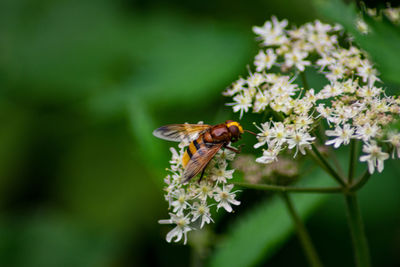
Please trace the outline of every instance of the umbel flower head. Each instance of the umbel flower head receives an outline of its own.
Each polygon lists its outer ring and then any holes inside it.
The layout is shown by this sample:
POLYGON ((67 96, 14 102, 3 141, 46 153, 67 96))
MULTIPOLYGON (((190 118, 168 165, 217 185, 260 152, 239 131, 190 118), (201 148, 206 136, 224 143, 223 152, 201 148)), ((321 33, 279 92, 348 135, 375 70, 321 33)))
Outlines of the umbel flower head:
POLYGON ((272 114, 271 119, 257 124, 259 131, 258 142, 254 147, 263 149, 263 155, 255 160, 260 163, 271 163, 277 160, 280 153, 285 150, 292 150, 294 157, 299 153, 305 154, 316 141, 315 129, 320 125, 325 126, 325 145, 337 148, 349 144, 351 140, 358 140, 363 143, 364 155, 360 155, 360 161, 368 163, 368 169, 370 173, 383 171, 385 160, 389 158, 388 151, 393 151, 392 156, 399 157, 400 140, 397 132, 385 133, 385 126, 397 119, 400 112, 400 98, 385 96, 384 89, 376 85, 380 81, 377 71, 366 53, 351 43, 342 44, 338 41, 344 38, 341 25, 330 25, 317 21, 297 27, 288 28, 289 23, 285 20, 279 21, 276 17, 272 17, 271 21, 267 21, 264 26, 252 28, 260 42, 260 50, 254 60, 254 71, 246 78, 241 78, 225 91, 223 95, 232 97, 233 102, 226 104, 233 107, 233 112, 240 112, 240 117, 249 112, 272 114), (321 88, 308 88, 304 76, 307 69, 318 73, 326 78, 326 85, 321 88), (296 83, 300 75, 303 79, 303 86, 296 83))
POLYGON ((214 158, 207 166, 206 173, 199 183, 196 178, 191 180, 187 183, 182 183, 184 170, 182 164, 182 159, 187 143, 180 143, 178 152, 174 147, 170 149, 172 156, 170 163, 171 165, 169 171, 170 172, 164 180, 166 184, 165 191, 165 199, 169 205, 169 209, 173 211, 169 213, 171 219, 159 220, 159 224, 173 224, 175 227, 167 234, 166 238, 167 242, 173 241, 178 242, 183 239, 184 244, 186 244, 188 232, 196 229, 200 229, 213 221, 211 213, 212 209, 218 210, 221 208, 228 212, 233 212, 233 205, 240 205, 239 201, 235 199, 237 191, 233 191, 233 185, 227 184, 229 180, 233 178, 233 170, 228 170, 228 162, 234 159, 235 154, 228 150, 220 150, 214 158))

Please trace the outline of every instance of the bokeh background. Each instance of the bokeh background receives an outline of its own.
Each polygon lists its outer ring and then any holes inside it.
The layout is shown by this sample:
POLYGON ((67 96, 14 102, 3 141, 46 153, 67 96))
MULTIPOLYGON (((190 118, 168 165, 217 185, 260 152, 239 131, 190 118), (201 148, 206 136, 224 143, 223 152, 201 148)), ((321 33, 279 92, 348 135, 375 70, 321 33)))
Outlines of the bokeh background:
MULTIPOLYGON (((254 265, 259 266, 308 266, 282 203, 271 194, 245 191, 241 196, 242 206, 233 214, 219 214, 216 224, 199 233, 193 233, 188 245, 166 243, 165 235, 171 228, 156 222, 168 216, 162 190, 165 170, 168 165, 170 143, 154 138, 150 132, 163 124, 204 121, 211 124, 239 117, 224 105, 227 101, 220 92, 241 75, 247 75, 246 65, 251 64, 258 47, 250 28, 254 25, 261 25, 274 14, 298 25, 318 18, 324 21, 344 23, 346 30, 353 31, 355 26, 347 19, 356 13, 355 8, 343 5, 342 1, 304 0, 237 1, 127 0, 1 0, 0 8, 0 266, 236 266, 254 265)), ((400 266, 400 168, 398 163, 389 161, 383 174, 374 176, 361 193, 361 204, 374 266, 400 266)), ((343 198, 339 196, 295 196, 295 204, 304 218, 325 266, 353 266, 351 244, 345 218, 343 198)), ((378 24, 380 34, 355 39, 374 57, 389 94, 399 94, 400 74, 398 63, 400 59, 400 29, 384 20, 378 24)), ((369 6, 385 7, 384 2, 366 1, 369 6)), ((249 127, 256 117, 248 116, 242 123, 249 127)), ((245 141, 249 152, 254 141, 248 137, 245 141)), ((310 177, 318 181, 319 173, 310 177)))

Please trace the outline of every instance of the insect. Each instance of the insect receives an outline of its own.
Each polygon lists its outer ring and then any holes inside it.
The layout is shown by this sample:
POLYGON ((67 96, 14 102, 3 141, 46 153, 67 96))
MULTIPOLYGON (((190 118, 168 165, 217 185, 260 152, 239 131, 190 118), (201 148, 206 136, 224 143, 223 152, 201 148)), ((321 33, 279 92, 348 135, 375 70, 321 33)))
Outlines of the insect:
POLYGON ((182 158, 182 164, 184 168, 183 179, 184 183, 196 176, 200 171, 202 172, 199 181, 201 181, 207 166, 210 161, 221 148, 225 148, 235 152, 236 153, 240 153, 240 148, 229 147, 229 143, 238 141, 244 132, 245 131, 255 135, 257 134, 247 130, 243 130, 242 126, 237 121, 228 120, 224 123, 215 125, 197 124, 172 124, 163 126, 153 131, 153 136, 170 141, 180 142, 186 140, 191 141, 182 158))

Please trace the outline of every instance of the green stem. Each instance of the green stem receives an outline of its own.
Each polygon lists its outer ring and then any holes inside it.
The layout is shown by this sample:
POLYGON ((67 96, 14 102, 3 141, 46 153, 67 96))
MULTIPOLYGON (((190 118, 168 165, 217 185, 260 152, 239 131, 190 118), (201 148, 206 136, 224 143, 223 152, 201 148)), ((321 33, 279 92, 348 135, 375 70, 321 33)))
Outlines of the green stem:
POLYGON ((353 191, 353 192, 358 190, 364 186, 371 176, 371 175, 368 170, 366 170, 360 179, 354 184, 350 187, 351 191, 353 191))
POLYGON ((351 184, 353 180, 354 176, 354 172, 356 164, 357 152, 357 144, 358 144, 357 140, 352 139, 350 145, 350 155, 349 160, 348 179, 348 184, 351 184))
POLYGON ((271 109, 271 111, 273 115, 278 121, 282 121, 283 122, 285 118, 283 114, 282 113, 271 109))
POLYGON ((337 182, 344 187, 346 187, 346 183, 344 181, 340 176, 330 165, 326 160, 320 153, 314 144, 312 144, 312 149, 322 166, 337 182))
POLYGON ((371 266, 370 262, 370 258, 368 246, 360 210, 357 199, 356 193, 349 193, 345 195, 346 204, 347 212, 347 217, 350 230, 352 238, 355 256, 356 263, 358 267, 367 267, 371 266))
POLYGON ((337 158, 335 153, 330 149, 328 153, 328 157, 331 158, 334 166, 337 170, 337 172, 340 177, 344 177, 344 173, 342 168, 337 158))
POLYGON ((309 87, 306 76, 304 71, 300 73, 301 78, 303 85, 304 89, 307 90, 309 89, 309 87))
POLYGON ((275 185, 259 184, 253 184, 238 182, 234 182, 233 184, 244 188, 260 190, 266 191, 283 192, 304 193, 339 193, 344 191, 341 187, 321 188, 316 187, 314 188, 310 188, 292 187, 275 185))
POLYGON ((308 232, 296 211, 291 200, 290 199, 287 193, 283 193, 282 196, 284 200, 288 210, 296 228, 297 234, 299 239, 310 266, 315 267, 322 267, 322 265, 320 261, 317 253, 309 235, 308 232))

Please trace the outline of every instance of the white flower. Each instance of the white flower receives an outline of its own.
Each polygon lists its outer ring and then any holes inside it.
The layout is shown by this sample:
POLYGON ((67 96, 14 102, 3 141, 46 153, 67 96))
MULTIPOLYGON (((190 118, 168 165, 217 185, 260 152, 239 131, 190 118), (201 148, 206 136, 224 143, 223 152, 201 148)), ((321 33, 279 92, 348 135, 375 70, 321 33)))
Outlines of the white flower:
POLYGON ((321 66, 320 71, 322 71, 326 66, 335 64, 336 62, 335 58, 334 58, 330 55, 326 53, 325 52, 322 56, 322 58, 317 60, 316 64, 320 66, 321 66))
POLYGON ((216 193, 214 197, 217 202, 218 202, 217 208, 218 210, 221 206, 222 207, 228 212, 232 212, 232 209, 231 204, 235 205, 239 205, 240 201, 235 200, 235 196, 236 196, 235 192, 229 192, 233 189, 233 185, 224 185, 222 189, 219 187, 216 188, 216 193))
POLYGON ((329 72, 326 75, 327 78, 331 81, 335 81, 343 78, 345 73, 345 69, 343 65, 338 63, 330 65, 328 65, 329 72))
POLYGON ((183 214, 183 210, 189 205, 187 201, 188 197, 184 189, 180 189, 175 192, 171 195, 176 199, 170 204, 174 207, 173 212, 178 214, 179 215, 183 214))
POLYGON ((376 96, 377 96, 383 91, 381 90, 383 89, 372 86, 361 86, 357 91, 357 95, 360 97, 366 98, 370 98, 376 96))
POLYGON ((322 99, 324 99, 341 95, 343 92, 343 85, 342 87, 340 83, 334 82, 336 83, 326 85, 318 94, 318 97, 322 99))
POLYGON ((254 64, 256 67, 256 71, 260 72, 261 71, 265 69, 269 69, 275 64, 277 57, 277 55, 275 54, 273 49, 267 49, 265 54, 263 50, 262 50, 256 55, 254 64))
MULTIPOLYGON (((314 120, 312 116, 304 115, 300 115, 293 120, 297 129, 309 129, 311 124, 315 121, 314 120)), ((307 112, 306 112, 302 114, 307 114, 307 112)))
POLYGON ((374 17, 377 15, 377 9, 375 8, 367 8, 366 10, 368 15, 374 17))
POLYGON ((278 160, 278 158, 277 157, 280 151, 280 149, 279 147, 275 147, 273 148, 268 148, 268 149, 263 151, 263 156, 256 159, 256 162, 266 164, 268 164, 278 160))
POLYGON ((275 16, 272 16, 271 18, 273 23, 274 29, 275 32, 278 33, 283 33, 285 29, 288 24, 288 21, 285 19, 280 22, 279 21, 275 16))
POLYGON ((358 80, 354 80, 350 79, 342 83, 343 92, 351 94, 355 94, 354 93, 359 86, 358 84, 358 80))
POLYGON ((296 28, 292 30, 289 30, 287 31, 289 36, 293 39, 305 39, 307 35, 307 32, 304 27, 301 27, 296 29, 296 28))
POLYGON ((255 72, 257 73, 252 74, 247 78, 247 82, 249 89, 251 89, 259 87, 265 80, 264 76, 262 74, 255 72))
POLYGON ((370 125, 370 123, 366 123, 366 124, 357 127, 356 136, 356 138, 361 139, 365 142, 369 141, 372 138, 376 137, 379 133, 380 129, 376 124, 370 125))
POLYGON ((264 38, 268 38, 269 34, 270 36, 272 32, 272 26, 271 21, 266 21, 264 25, 262 27, 254 26, 253 28, 254 34, 255 32, 258 36, 259 35, 264 38))
POLYGON ((206 222, 208 224, 213 221, 211 217, 209 206, 205 205, 207 204, 205 203, 194 202, 192 209, 193 207, 192 213, 193 215, 192 222, 194 222, 199 218, 201 217, 201 221, 200 228, 204 228, 203 227, 206 222))
POLYGON ((294 66, 301 71, 301 72, 305 70, 305 66, 308 66, 312 63, 309 61, 303 59, 307 58, 308 54, 307 52, 301 51, 296 49, 291 52, 285 54, 285 64, 287 67, 291 67, 294 66))
POLYGON ((290 134, 289 130, 285 128, 285 126, 282 122, 278 122, 276 123, 275 123, 273 128, 271 132, 271 144, 281 146, 287 140, 287 136, 290 134))
POLYGON ((240 78, 240 79, 233 83, 231 87, 227 89, 223 93, 223 95, 228 96, 232 96, 239 92, 243 91, 244 89, 244 85, 246 84, 246 80, 242 78, 240 78))
POLYGON ((159 220, 160 225, 161 224, 176 224, 176 227, 167 234, 166 238, 167 242, 171 242, 174 237, 176 237, 175 242, 179 242, 184 236, 184 244, 186 244, 187 240, 187 232, 191 231, 191 227, 189 225, 190 221, 187 216, 180 215, 176 215, 172 213, 169 213, 171 217, 170 219, 166 220, 159 220))
POLYGON ((238 94, 232 99, 236 102, 234 103, 226 104, 228 105, 232 105, 233 107, 233 111, 236 112, 240 111, 240 119, 243 115, 243 112, 248 112, 248 110, 252 105, 252 100, 249 94, 238 94))
POLYGON ((259 91, 256 95, 256 100, 255 100, 253 108, 254 112, 259 112, 265 110, 265 109, 268 105, 270 101, 269 97, 266 94, 266 92, 263 92, 259 91))
POLYGON ((182 163, 181 159, 182 159, 181 155, 177 152, 175 148, 171 147, 170 150, 172 154, 172 157, 170 161, 169 162, 171 165, 171 169, 174 171, 176 171, 182 163))
POLYGON ((332 143, 334 147, 337 148, 343 143, 345 145, 349 144, 350 140, 353 136, 354 130, 349 124, 345 124, 342 129, 338 124, 335 129, 336 130, 329 130, 325 131, 326 135, 329 136, 333 136, 337 138, 330 140, 329 140, 324 144, 328 145, 331 145, 332 143))
POLYGON ((319 32, 320 33, 326 33, 332 30, 332 26, 328 24, 322 23, 321 21, 317 20, 316 20, 314 24, 314 27, 315 31, 319 32))
POLYGON ((257 126, 256 126, 260 131, 261 133, 257 135, 257 138, 259 142, 254 145, 254 148, 258 148, 262 146, 267 142, 270 140, 271 130, 271 122, 261 123, 261 128, 257 126))
POLYGON ((284 95, 287 96, 291 96, 295 95, 298 90, 298 86, 297 84, 293 84, 289 76, 278 76, 277 78, 276 76, 274 83, 271 87, 270 90, 272 94, 276 97, 280 97, 284 95))
POLYGON ((290 149, 294 149, 292 148, 296 147, 296 151, 294 155, 295 158, 299 150, 304 155, 306 154, 305 149, 311 149, 311 145, 312 143, 315 139, 315 137, 310 137, 312 136, 308 133, 299 131, 297 131, 293 134, 292 134, 290 139, 288 139, 288 148, 290 149))
POLYGON ((355 24, 356 24, 356 28, 360 33, 365 35, 369 33, 370 31, 369 27, 368 26, 363 19, 359 18, 357 18, 355 24))
POLYGON ((392 157, 393 159, 397 151, 397 157, 400 158, 400 133, 391 131, 391 132, 388 133, 388 138, 387 142, 390 142, 393 146, 392 157))
POLYGON ((316 108, 317 112, 319 113, 317 117, 323 116, 321 117, 326 118, 327 118, 331 116, 330 108, 326 107, 325 104, 318 104, 318 106, 316 108))
POLYGON ((211 183, 205 179, 201 181, 196 188, 196 197, 203 201, 207 200, 208 197, 212 197, 214 190, 214 189, 211 183))
POLYGON ((235 157, 236 153, 228 149, 221 149, 217 154, 215 158, 216 158, 219 164, 223 164, 226 161, 232 161, 235 157))
POLYGON ((363 147, 362 151, 367 154, 360 157, 360 161, 363 162, 367 161, 369 173, 372 174, 374 171, 376 167, 378 171, 378 172, 382 172, 384 168, 384 160, 388 159, 389 158, 389 154, 384 152, 382 152, 382 148, 378 146, 377 146, 376 142, 372 141, 371 142, 370 144, 367 143, 363 145, 363 147))
POLYGON ((218 183, 227 183, 227 179, 232 179, 234 170, 226 170, 227 166, 227 164, 221 164, 218 167, 213 169, 211 175, 212 179, 218 183))
POLYGON ((272 18, 272 23, 268 21, 261 27, 256 27, 258 26, 253 27, 253 31, 258 35, 260 35, 260 37, 263 41, 263 45, 267 46, 274 45, 279 45, 285 43, 287 40, 286 34, 285 34, 284 30, 288 24, 288 20, 284 20, 280 23, 274 15, 272 18))
POLYGON ((389 6, 389 7, 383 10, 383 11, 389 20, 394 23, 397 24, 400 22, 400 7, 394 8, 393 8, 389 6))
POLYGON ((376 69, 374 69, 371 63, 367 60, 363 60, 362 62, 361 60, 361 66, 357 67, 357 72, 356 74, 361 77, 362 77, 363 82, 368 82, 368 85, 371 86, 376 82, 374 81, 379 81, 379 78, 377 77, 377 73, 376 69))

